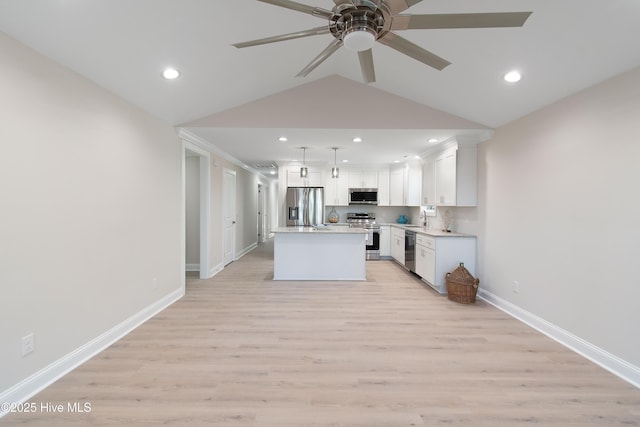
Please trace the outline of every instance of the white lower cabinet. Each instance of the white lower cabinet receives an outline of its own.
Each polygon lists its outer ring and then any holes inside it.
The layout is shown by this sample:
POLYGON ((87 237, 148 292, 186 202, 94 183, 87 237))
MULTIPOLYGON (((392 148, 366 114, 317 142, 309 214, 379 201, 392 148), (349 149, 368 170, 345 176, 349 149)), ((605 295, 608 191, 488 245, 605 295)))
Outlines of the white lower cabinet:
POLYGON ((435 275, 435 239, 431 237, 418 234, 416 238, 416 274, 417 274, 426 281, 430 283, 434 283, 435 275))
POLYGON ((441 294, 446 294, 446 274, 458 267, 460 263, 464 263, 464 265, 471 274, 475 276, 476 240, 475 236, 464 236, 446 237, 448 236, 437 237, 421 234, 417 234, 416 239, 416 273, 428 284, 441 294))
POLYGON ((396 227, 391 227, 391 257, 395 260, 403 266, 404 266, 405 262, 405 234, 404 229, 394 228, 396 227))
POLYGON ((380 257, 391 257, 391 227, 388 225, 381 225, 380 228, 379 242, 380 248, 380 257))

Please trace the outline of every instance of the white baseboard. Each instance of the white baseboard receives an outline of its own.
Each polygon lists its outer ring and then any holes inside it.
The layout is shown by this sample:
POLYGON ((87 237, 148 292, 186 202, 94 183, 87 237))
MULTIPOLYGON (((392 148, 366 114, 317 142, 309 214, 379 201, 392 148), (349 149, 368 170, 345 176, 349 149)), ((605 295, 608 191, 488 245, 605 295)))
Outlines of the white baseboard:
POLYGON ((600 348, 565 330, 517 306, 483 289, 479 289, 478 296, 485 301, 551 338, 602 367, 617 376, 640 389, 640 367, 634 365, 600 348))
POLYGON ((199 263, 195 263, 193 264, 186 264, 185 267, 185 271, 193 272, 194 271, 200 271, 200 265, 199 263))
POLYGON ((224 269, 224 265, 221 263, 219 263, 219 264, 211 268, 210 269, 208 273, 208 278, 211 278, 217 274, 224 269))
MULTIPOLYGON (((26 401, 74 369, 119 340, 158 313, 184 296, 185 288, 179 288, 109 330, 59 359, 10 388, 0 393, 0 402, 21 403, 26 401)), ((0 418, 7 414, 8 410, 0 411, 0 418)))
POLYGON ((236 254, 235 260, 237 260, 251 251, 256 248, 257 248, 258 243, 256 241, 249 246, 243 249, 243 250, 236 254))

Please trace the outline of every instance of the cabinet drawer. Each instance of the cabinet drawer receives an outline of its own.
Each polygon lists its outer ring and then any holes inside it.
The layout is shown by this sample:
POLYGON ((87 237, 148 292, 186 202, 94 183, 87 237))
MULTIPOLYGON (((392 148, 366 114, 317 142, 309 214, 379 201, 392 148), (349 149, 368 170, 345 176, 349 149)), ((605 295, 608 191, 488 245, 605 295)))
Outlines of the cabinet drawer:
POLYGON ((435 239, 432 237, 424 235, 418 234, 416 236, 416 243, 417 245, 421 245, 432 249, 435 249, 435 239))

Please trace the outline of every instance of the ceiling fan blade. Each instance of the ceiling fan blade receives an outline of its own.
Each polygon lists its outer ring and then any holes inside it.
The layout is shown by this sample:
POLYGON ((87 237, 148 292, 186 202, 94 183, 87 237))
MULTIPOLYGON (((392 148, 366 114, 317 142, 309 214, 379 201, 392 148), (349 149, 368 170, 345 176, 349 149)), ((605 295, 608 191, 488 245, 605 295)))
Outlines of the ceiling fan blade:
POLYGON ((274 36, 255 40, 238 43, 231 45, 237 48, 243 48, 260 45, 277 42, 310 36, 329 33, 330 31, 328 26, 324 26, 322 27, 318 27, 307 30, 274 36))
POLYGON ((325 49, 304 68, 295 76, 298 77, 305 77, 325 60, 330 56, 342 46, 342 40, 334 39, 325 49))
POLYGON ((404 38, 393 33, 389 32, 383 37, 377 40, 381 43, 415 59, 423 63, 436 69, 441 70, 450 65, 450 62, 418 46, 404 38))
POLYGON ((375 71, 374 67, 372 49, 367 50, 358 52, 359 60, 362 72, 363 78, 366 83, 371 83, 376 81, 375 76, 375 71))
POLYGON ((522 27, 532 12, 508 12, 506 13, 479 13, 445 14, 409 15, 404 15, 394 16, 391 30, 422 29, 447 29, 480 28, 515 27, 522 27))
POLYGON ((318 17, 325 18, 329 18, 332 16, 332 12, 328 10, 295 2, 288 0, 257 0, 259 1, 270 4, 286 8, 308 14, 318 17))
POLYGON ((390 11, 393 16, 404 11, 416 4, 420 3, 423 0, 387 0, 385 2, 390 11))

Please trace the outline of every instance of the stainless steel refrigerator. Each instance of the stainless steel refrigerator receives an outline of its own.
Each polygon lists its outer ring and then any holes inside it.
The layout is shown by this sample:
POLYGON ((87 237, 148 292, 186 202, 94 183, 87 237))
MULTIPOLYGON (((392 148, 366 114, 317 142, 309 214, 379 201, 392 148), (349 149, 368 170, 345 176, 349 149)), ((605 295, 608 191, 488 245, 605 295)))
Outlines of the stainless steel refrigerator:
POLYGON ((310 226, 324 223, 324 187, 288 187, 286 199, 287 211, 287 226, 310 226))

